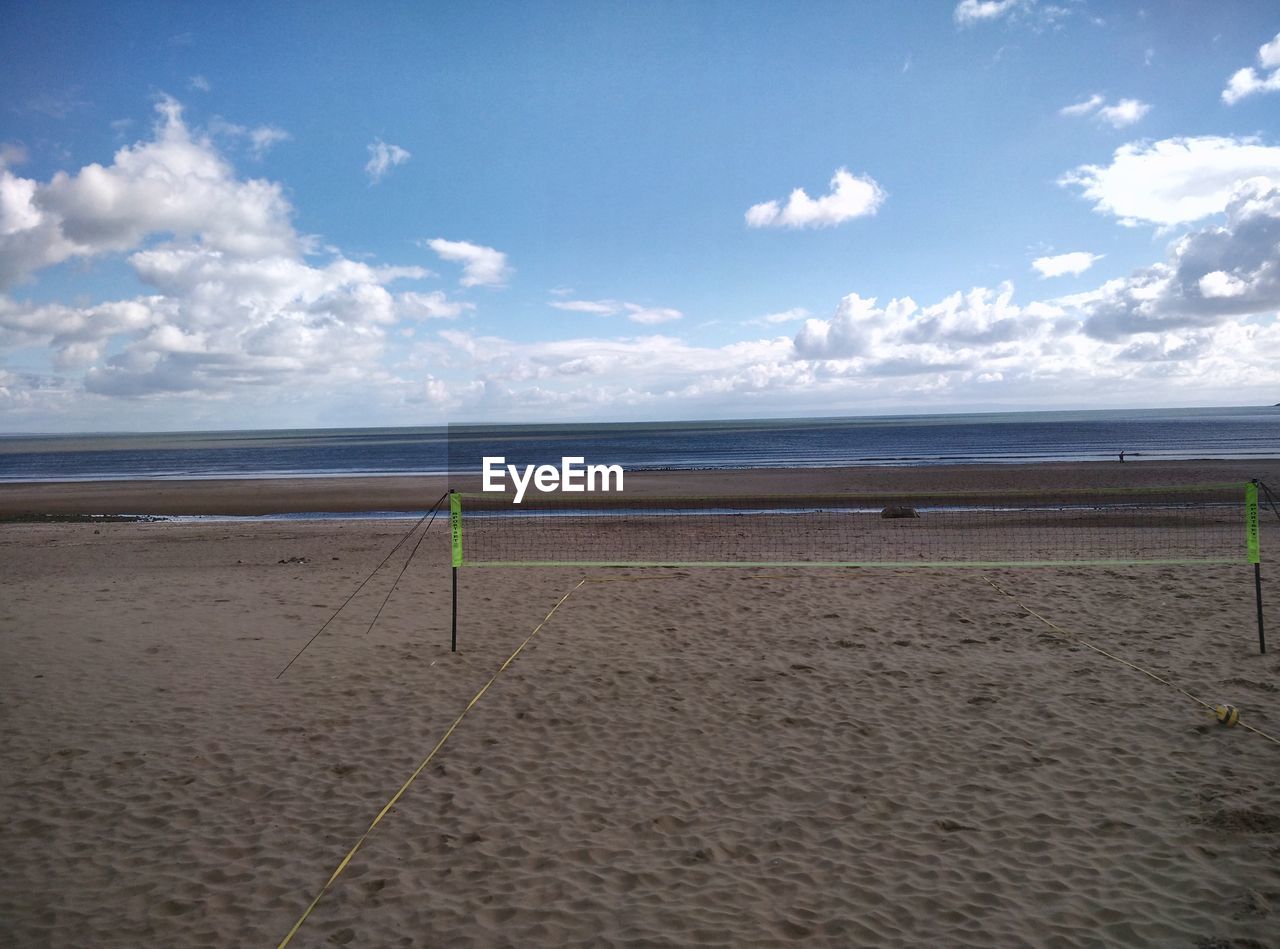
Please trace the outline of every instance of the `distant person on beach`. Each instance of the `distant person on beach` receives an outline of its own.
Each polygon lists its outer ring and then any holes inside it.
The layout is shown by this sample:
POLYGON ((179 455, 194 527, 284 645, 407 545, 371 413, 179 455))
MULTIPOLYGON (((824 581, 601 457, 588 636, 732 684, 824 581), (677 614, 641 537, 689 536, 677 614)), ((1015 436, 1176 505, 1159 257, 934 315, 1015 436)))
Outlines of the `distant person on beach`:
POLYGON ((1121 450, 1119 453, 1119 459, 1120 463, 1124 463, 1125 459, 1125 451, 1121 450))

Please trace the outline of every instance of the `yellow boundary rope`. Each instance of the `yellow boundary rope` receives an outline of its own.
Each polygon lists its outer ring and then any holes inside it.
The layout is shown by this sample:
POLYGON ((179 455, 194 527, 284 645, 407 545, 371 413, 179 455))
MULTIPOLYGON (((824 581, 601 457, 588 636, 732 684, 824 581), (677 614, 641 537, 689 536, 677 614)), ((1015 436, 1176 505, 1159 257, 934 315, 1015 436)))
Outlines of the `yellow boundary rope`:
POLYGON ((323 886, 284 938, 279 943, 277 949, 282 949, 288 945, 323 897, 329 890, 376 827, 438 753, 467 714, 535 636, 564 602, 587 581, 584 577, 556 603, 542 620, 501 665, 489 680, 483 685, 449 727, 430 752, 378 813, 366 830, 346 854, 323 886))
MULTIPOLYGON (((1003 589, 984 574, 983 579, 999 593, 1011 599, 1022 609, 1069 640, 1126 666, 1164 685, 1177 691, 1216 715, 1217 711, 1216 707, 1177 685, 1169 680, 1130 661, 1107 651, 1073 635, 1068 631, 1024 604, 1014 595, 1003 589)), ((1274 743, 1280 745, 1280 740, 1265 732, 1242 721, 1238 721, 1239 726, 1257 734, 1274 743)))

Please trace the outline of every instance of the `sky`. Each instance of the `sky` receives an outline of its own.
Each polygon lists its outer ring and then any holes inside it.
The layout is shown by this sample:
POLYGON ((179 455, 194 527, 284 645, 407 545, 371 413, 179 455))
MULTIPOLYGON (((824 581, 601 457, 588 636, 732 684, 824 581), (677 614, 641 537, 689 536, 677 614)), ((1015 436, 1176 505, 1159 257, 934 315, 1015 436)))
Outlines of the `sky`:
POLYGON ((1273 2, 1104 3, 1099 0, 941 0, 937 2, 327 3, 249 5, 174 3, 28 3, 0 3, 0 432, 142 431, 415 425, 468 421, 646 420, 1268 404, 1280 401, 1280 8, 1273 2))

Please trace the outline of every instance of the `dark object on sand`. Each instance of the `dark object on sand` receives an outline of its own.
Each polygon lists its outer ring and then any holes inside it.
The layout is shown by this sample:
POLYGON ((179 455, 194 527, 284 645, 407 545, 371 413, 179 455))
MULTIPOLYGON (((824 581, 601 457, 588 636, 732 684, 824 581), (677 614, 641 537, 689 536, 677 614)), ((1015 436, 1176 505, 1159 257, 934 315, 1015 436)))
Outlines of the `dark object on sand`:
POLYGON ((902 505, 891 505, 885 507, 881 512, 881 518, 918 518, 919 516, 914 507, 902 505))

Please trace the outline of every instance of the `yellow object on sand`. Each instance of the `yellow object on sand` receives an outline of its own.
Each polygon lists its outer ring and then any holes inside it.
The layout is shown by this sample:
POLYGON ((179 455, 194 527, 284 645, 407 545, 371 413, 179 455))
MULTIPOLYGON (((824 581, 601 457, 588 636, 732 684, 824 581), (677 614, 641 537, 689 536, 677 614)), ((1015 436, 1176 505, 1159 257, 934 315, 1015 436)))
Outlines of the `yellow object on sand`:
POLYGON ((1225 704, 1220 704, 1215 707, 1215 712, 1219 722, 1229 727, 1236 725, 1239 721, 1240 714, 1238 709, 1234 706, 1225 704))

